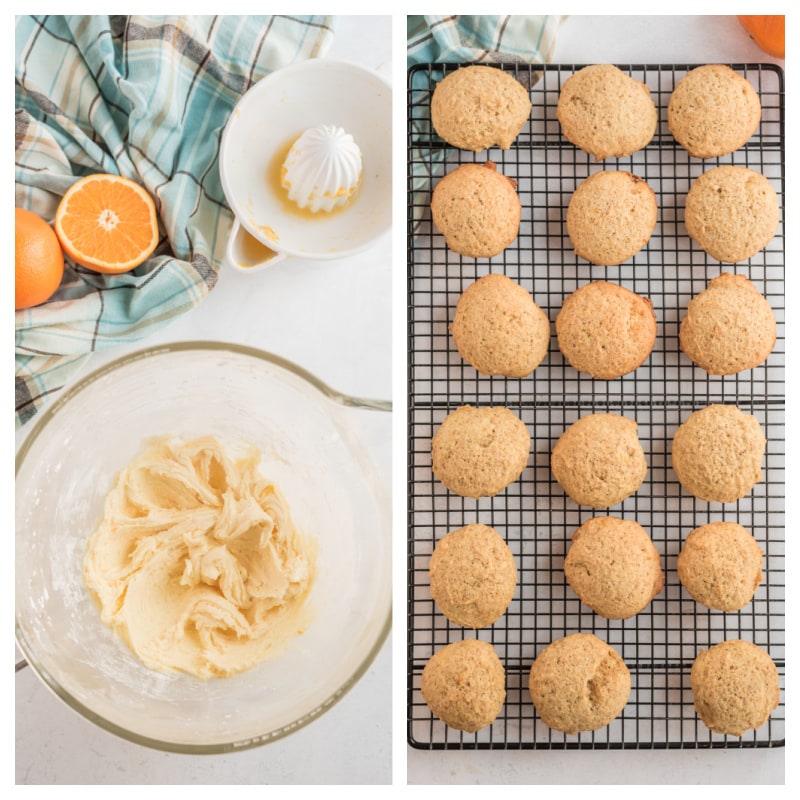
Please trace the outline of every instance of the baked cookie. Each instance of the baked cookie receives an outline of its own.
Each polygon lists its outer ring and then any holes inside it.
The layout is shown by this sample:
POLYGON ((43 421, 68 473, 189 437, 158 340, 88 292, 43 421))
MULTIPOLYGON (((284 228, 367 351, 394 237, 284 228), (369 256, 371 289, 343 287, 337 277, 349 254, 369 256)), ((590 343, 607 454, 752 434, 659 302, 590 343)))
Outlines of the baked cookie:
POLYGON ((658 551, 648 533, 635 521, 608 516, 591 518, 582 524, 574 534, 564 564, 564 572, 571 587, 581 600, 601 616, 608 619, 627 619, 642 611, 663 588, 664 576, 658 551))
POLYGON ((458 254, 478 258, 490 258, 500 253, 517 238, 521 216, 521 205, 515 182, 498 172, 494 163, 490 161, 485 164, 464 164, 451 171, 438 182, 433 191, 431 203, 432 219, 435 227, 444 236, 447 246, 458 254))
POLYGON ((722 642, 698 653, 691 670, 690 680, 696 712, 708 728, 717 733, 740 736, 750 729, 756 729, 765 723, 780 702, 780 679, 775 663, 767 652, 751 642, 737 639, 722 642))
POLYGON ((459 495, 474 498, 495 495, 520 477, 527 463, 531 444, 531 437, 524 423, 507 407, 474 407, 467 405, 458 408, 446 417, 432 439, 432 467, 434 474, 446 488, 459 495))
POLYGON ((696 497, 705 501, 731 503, 747 495, 761 479, 761 464, 765 454, 766 438, 756 418, 731 405, 712 404, 691 414, 678 428, 673 438, 672 466, 684 490, 696 497))
POLYGON ((555 324, 559 349, 567 360, 575 369, 601 379, 615 379, 636 369, 649 357, 656 340, 656 320, 651 301, 617 284, 599 281, 582 286, 566 298, 557 316, 555 324))
POLYGON ((707 158, 729 154, 743 146, 757 130, 761 117, 761 104, 756 90, 744 77, 726 65, 712 64, 698 67, 689 71, 675 86, 668 103, 668 126, 676 141, 694 157, 707 158))
POLYGON ((631 680, 629 670, 616 650, 594 634, 575 633, 554 641, 542 650, 533 663, 529 678, 529 689, 533 704, 545 725, 551 728, 570 734, 598 729, 607 725, 619 715, 628 701, 631 690, 631 680))
POLYGON ((695 180, 686 196, 685 207, 685 225, 688 234, 699 247, 718 261, 734 263, 748 259, 766 246, 777 233, 780 215, 778 198, 775 190, 762 174, 743 166, 725 165, 707 171, 695 180))
POLYGON ((658 114, 647 86, 610 64, 597 64, 582 68, 567 79, 560 92, 556 113, 563 135, 571 142, 600 161, 609 156, 625 157, 645 147, 654 136, 658 122, 658 114))
POLYGON ((755 592, 762 579, 761 567, 763 554, 757 542, 750 532, 738 523, 719 521, 700 526, 691 531, 687 537, 677 559, 677 573, 682 585, 696 601, 709 608, 724 611, 737 611, 752 601, 755 592))
POLYGON ((454 624, 476 629, 490 626, 505 613, 513 597, 517 583, 517 569, 513 555, 506 542, 495 529, 484 524, 474 523, 450 532, 439 541, 432 554, 429 567, 431 596, 444 615, 454 624))
POLYGON ((531 101, 527 90, 509 73, 495 67, 485 66, 466 66, 448 74, 435 87, 431 101, 431 122, 437 134, 448 143, 457 148, 475 151, 480 151, 496 145, 503 149, 509 149, 531 113, 531 101))
POLYGON ((505 670, 491 643, 473 639, 466 639, 445 646, 436 652, 426 663, 421 676, 421 693, 433 714, 452 728, 468 732, 474 732, 492 723, 499 713, 505 700, 505 670))
POLYGON ((566 214, 567 231, 576 254, 594 264, 607 266, 618 265, 630 259, 646 245, 654 231, 657 219, 657 204, 654 192, 643 179, 629 172, 609 170, 595 173, 580 183, 571 197, 566 214))
POLYGON ((462 357, 482 374, 521 377, 529 375, 541 362, 548 351, 551 331, 549 318, 536 304, 528 291, 505 275, 489 273, 467 287, 457 303, 454 319, 450 329, 456 346, 462 357))
POLYGON ((713 375, 727 375, 750 369, 764 362, 775 347, 777 332, 776 319, 768 302, 745 275, 723 273, 709 282, 708 287, 690 301, 680 327, 680 343, 682 351, 695 363, 713 375))
POLYGON ((552 451, 551 466, 554 477, 564 490, 576 503, 597 508, 605 508, 615 505, 638 490, 647 472, 647 466, 643 450, 637 435, 637 423, 629 418, 611 413, 597 413, 581 417, 565 430, 552 451))

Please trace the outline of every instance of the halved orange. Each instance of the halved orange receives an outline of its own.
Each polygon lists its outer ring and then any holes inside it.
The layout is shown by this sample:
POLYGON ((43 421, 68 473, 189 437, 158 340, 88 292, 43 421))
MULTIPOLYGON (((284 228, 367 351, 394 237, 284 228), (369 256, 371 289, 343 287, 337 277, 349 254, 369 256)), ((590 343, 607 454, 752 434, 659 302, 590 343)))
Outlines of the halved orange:
POLYGON ((115 274, 132 270, 150 256, 158 242, 158 226, 155 205, 149 194, 137 182, 112 174, 95 174, 79 179, 65 193, 56 212, 54 227, 64 252, 78 264, 98 272, 115 274))

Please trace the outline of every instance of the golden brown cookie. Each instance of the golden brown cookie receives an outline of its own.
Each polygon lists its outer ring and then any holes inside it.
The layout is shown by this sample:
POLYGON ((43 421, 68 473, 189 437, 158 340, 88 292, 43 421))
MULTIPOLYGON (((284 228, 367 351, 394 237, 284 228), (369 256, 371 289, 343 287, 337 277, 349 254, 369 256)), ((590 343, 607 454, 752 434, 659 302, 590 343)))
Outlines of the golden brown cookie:
POLYGON ((457 304, 451 331, 456 347, 463 358, 482 374, 521 377, 529 375, 541 362, 548 351, 550 339, 550 322, 546 314, 537 306, 529 292, 505 275, 489 273, 467 287, 457 304))
POLYGON ((675 139, 694 157, 707 158, 729 154, 743 146, 757 130, 761 117, 761 104, 756 90, 744 77, 726 65, 710 64, 691 69, 675 86, 668 105, 668 126, 675 139))
POLYGON ((555 324, 559 348, 571 366, 596 378, 613 379, 635 370, 649 357, 656 339, 656 320, 651 301, 617 284, 599 281, 582 286, 566 298, 557 316, 555 324))
POLYGON ((551 458, 551 466, 554 477, 564 490, 576 503, 597 508, 606 508, 614 505, 637 491, 643 481, 647 471, 646 459, 637 434, 637 424, 634 420, 617 414, 598 413, 583 416, 566 429, 554 447, 551 458))
POLYGON ((629 172, 609 170, 595 173, 580 183, 571 197, 567 211, 566 222, 567 231, 576 254, 594 264, 609 266, 621 264, 636 255, 648 242, 655 228, 657 219, 657 204, 654 192, 643 179, 629 172))
POLYGON ((439 541, 432 554, 429 567, 431 596, 445 616, 455 624, 476 629, 490 626, 505 613, 513 597, 517 583, 517 569, 513 554, 505 541, 495 529, 486 525, 474 523, 450 532, 439 541))
POLYGON ((581 600, 598 614, 608 619, 626 619, 642 611, 663 588, 664 577, 659 554, 651 538, 641 526, 633 520, 608 516, 591 518, 582 524, 574 534, 564 564, 564 572, 571 587, 581 600))
POLYGON ((505 670, 492 645, 487 642, 474 639, 466 639, 448 645, 437 651, 425 665, 421 678, 421 693, 433 714, 451 727, 463 731, 474 732, 492 723, 501 710, 505 699, 505 670))
POLYGON ((694 181, 687 195, 685 203, 685 222, 687 233, 698 246, 718 261, 734 263, 748 259, 767 246, 776 234, 780 219, 779 203, 776 191, 762 174, 743 166, 725 165, 706 171, 694 181))
POLYGON ((682 351, 695 363, 713 375, 727 375, 750 369, 762 363, 771 353, 776 342, 777 330, 776 319, 768 302, 744 275, 724 273, 709 281, 708 287, 690 301, 680 327, 680 342, 682 351))
POLYGON ((511 74, 495 67, 474 65, 460 68, 444 77, 435 87, 431 101, 431 122, 439 136, 454 147, 475 151, 480 151, 498 144, 501 149, 509 149, 530 115, 531 104, 528 92, 511 74))
POLYGON ((473 498, 495 495, 520 477, 527 463, 531 444, 530 435, 524 423, 507 407, 474 407, 467 405, 458 408, 446 417, 432 439, 432 468, 435 475, 447 489, 457 494, 473 498))
POLYGON ((761 464, 765 454, 766 439, 758 420, 735 406, 718 404, 712 404, 691 414, 679 427, 674 435, 672 451, 672 466, 684 490, 695 497, 707 501, 729 503, 746 496, 761 479, 761 464))
POLYGON ((719 521, 699 526, 690 532, 677 559, 677 573, 682 584, 695 600, 708 608, 724 611, 737 611, 752 601, 755 592, 762 579, 761 567, 763 554, 755 538, 740 523, 719 521))
POLYGON ((560 92, 556 113, 564 136, 571 142, 600 161, 609 156, 625 157, 645 147, 655 134, 658 122, 658 115, 647 86, 610 64, 597 64, 582 68, 567 79, 560 92))
POLYGON ((695 708, 698 715, 708 728, 717 733, 741 736, 748 730, 758 728, 765 723, 780 702, 780 679, 775 663, 766 651, 751 642, 738 639, 724 641, 700 652, 693 663, 690 678, 695 708))
POLYGON ((631 689, 631 680, 629 670, 616 650, 594 634, 575 633, 554 641, 542 650, 533 663, 529 678, 529 689, 533 703, 542 720, 548 727, 570 734, 597 729, 609 724, 620 714, 628 701, 631 689))
POLYGON ((498 172, 494 163, 490 161, 484 165, 474 164, 464 164, 451 171, 438 182, 432 193, 431 209, 434 226, 444 236, 447 246, 453 251, 462 255, 478 258, 490 258, 500 253, 517 238, 521 216, 521 205, 515 182, 498 172))

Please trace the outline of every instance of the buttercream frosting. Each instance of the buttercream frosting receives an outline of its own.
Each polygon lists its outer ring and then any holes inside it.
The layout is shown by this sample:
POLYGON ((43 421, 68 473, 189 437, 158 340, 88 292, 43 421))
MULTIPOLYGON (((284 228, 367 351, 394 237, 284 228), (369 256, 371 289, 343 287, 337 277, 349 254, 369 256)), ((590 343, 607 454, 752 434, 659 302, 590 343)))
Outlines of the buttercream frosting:
POLYGON ((286 499, 277 486, 259 473, 260 453, 255 446, 244 443, 234 456, 213 436, 184 441, 165 437, 149 441, 139 455, 121 472, 106 499, 103 520, 89 540, 84 562, 84 582, 98 603, 102 619, 115 630, 147 667, 166 672, 181 671, 202 678, 228 676, 253 667, 302 631, 309 617, 305 602, 314 577, 315 542, 296 531, 286 499))

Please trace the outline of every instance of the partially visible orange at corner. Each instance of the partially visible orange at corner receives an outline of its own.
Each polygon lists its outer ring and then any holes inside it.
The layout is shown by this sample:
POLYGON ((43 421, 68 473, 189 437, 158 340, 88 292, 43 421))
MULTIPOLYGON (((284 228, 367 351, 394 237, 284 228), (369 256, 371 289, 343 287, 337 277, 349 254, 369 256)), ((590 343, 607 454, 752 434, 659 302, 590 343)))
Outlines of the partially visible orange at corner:
POLYGON ((57 237, 50 225, 40 216, 26 209, 15 207, 15 310, 27 309, 45 302, 55 293, 61 282, 64 270, 64 256, 57 237))
POLYGON ((762 50, 770 55, 780 58, 785 58, 785 15, 737 15, 740 24, 762 50))
POLYGON ((65 193, 56 212, 55 230, 64 252, 76 263, 97 272, 115 274, 130 271, 146 260, 153 252, 158 242, 158 225, 155 204, 145 189, 132 180, 111 174, 95 174, 78 179, 65 193))

